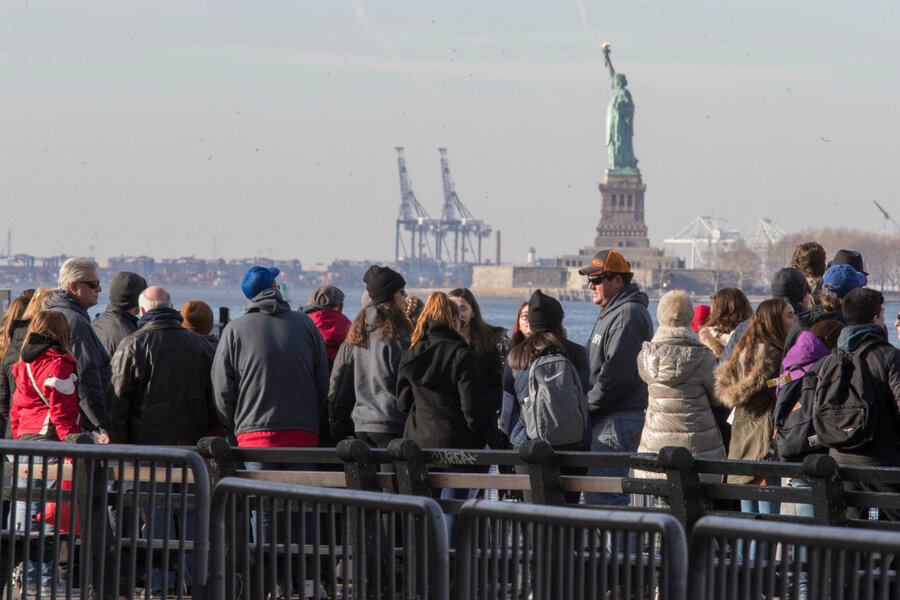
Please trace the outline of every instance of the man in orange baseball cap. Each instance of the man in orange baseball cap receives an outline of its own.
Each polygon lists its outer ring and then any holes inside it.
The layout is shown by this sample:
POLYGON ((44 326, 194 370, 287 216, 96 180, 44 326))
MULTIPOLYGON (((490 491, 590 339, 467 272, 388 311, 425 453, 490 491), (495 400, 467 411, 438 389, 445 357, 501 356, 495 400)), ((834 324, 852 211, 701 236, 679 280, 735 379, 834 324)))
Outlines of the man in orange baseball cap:
MULTIPOLYGON (((602 308, 586 346, 590 361, 590 387, 587 393, 592 426, 591 452, 636 452, 640 441, 648 399, 647 385, 639 377, 637 369, 637 357, 644 341, 650 341, 653 335, 653 325, 648 309, 649 299, 632 280, 634 275, 627 260, 616 250, 604 250, 597 253, 591 262, 578 271, 587 277, 593 302, 602 308)), ((588 493, 586 497, 589 504, 628 505, 629 494, 609 493, 588 493)), ((590 468, 590 476, 619 477, 627 476, 628 468, 590 468)))

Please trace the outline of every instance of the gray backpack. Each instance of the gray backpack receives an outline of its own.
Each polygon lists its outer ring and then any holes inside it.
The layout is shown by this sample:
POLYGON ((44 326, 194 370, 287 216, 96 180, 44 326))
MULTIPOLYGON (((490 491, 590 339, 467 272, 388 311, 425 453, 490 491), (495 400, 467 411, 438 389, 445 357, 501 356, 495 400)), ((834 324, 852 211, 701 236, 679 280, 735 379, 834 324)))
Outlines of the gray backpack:
POLYGON ((524 398, 521 404, 521 414, 529 439, 540 439, 555 447, 583 442, 588 423, 588 407, 587 398, 583 391, 579 375, 570 360, 562 355, 549 355, 537 358, 530 366, 528 380, 528 396, 524 398))

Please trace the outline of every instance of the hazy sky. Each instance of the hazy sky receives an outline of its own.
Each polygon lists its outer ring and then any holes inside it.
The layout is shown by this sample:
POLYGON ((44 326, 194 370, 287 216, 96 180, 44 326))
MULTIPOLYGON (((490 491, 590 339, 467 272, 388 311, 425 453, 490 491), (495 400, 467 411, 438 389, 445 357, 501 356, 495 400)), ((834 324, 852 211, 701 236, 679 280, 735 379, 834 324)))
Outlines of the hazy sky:
POLYGON ((543 257, 568 253, 592 242, 599 215, 599 184, 607 162, 603 131, 610 88, 599 45, 610 40, 614 66, 627 75, 636 106, 634 147, 646 185, 646 218, 652 242, 658 245, 702 213, 729 219, 732 226, 745 231, 765 215, 790 232, 809 226, 848 226, 885 231, 885 222, 871 201, 876 199, 900 222, 900 10, 896 1, 654 2, 325 1, 25 2, 1 0, 0 16, 0 250, 5 251, 6 230, 13 229, 13 251, 37 254, 131 255, 224 257, 263 255, 312 263, 340 258, 392 260, 395 222, 400 200, 395 146, 404 146, 415 193, 433 216, 440 216, 442 196, 438 147, 446 147, 458 195, 473 214, 503 232, 503 261, 522 261, 530 245, 543 257))

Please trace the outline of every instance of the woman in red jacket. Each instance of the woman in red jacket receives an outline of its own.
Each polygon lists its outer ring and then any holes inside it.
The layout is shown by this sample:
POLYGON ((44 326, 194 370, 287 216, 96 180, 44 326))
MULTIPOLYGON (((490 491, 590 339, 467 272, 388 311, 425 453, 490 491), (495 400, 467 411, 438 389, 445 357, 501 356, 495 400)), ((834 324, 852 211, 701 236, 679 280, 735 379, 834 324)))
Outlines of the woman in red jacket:
MULTIPOLYGON (((71 353, 70 330, 64 315, 56 311, 45 311, 36 314, 29 324, 18 361, 12 370, 16 385, 10 412, 10 427, 14 439, 29 441, 63 441, 69 433, 80 433, 80 414, 77 393, 76 362, 71 353)), ((54 570, 52 561, 41 565, 33 561, 17 565, 13 575, 13 584, 18 587, 26 585, 29 593, 40 585, 45 594, 51 590, 52 578, 57 577, 63 582, 68 578, 67 540, 60 540, 58 568, 54 570)), ((38 503, 16 502, 16 527, 24 530, 26 521, 33 519, 42 510, 38 503)), ((54 485, 50 480, 34 480, 33 485, 54 485)), ((64 519, 58 514, 58 525, 64 530, 64 519)), ((56 463, 56 458, 48 458, 47 463, 56 463)), ((21 455, 20 460, 28 461, 27 455, 21 455)), ((36 530, 37 524, 31 523, 31 531, 36 530)), ((48 517, 48 527, 53 519, 48 517)))
POLYGON ((76 385, 77 377, 75 372, 76 362, 71 352, 69 327, 63 314, 56 311, 45 311, 35 316, 28 328, 19 361, 13 367, 16 387, 10 412, 11 431, 15 439, 34 441, 64 441, 68 434, 80 432, 80 416, 76 385))

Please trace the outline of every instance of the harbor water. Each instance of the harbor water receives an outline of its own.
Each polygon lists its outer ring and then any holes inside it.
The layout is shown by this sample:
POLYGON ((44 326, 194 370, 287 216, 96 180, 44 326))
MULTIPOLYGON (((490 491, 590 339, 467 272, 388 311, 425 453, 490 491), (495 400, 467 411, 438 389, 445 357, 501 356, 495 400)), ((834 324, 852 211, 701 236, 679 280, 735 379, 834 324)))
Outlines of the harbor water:
MULTIPOLYGON (((232 320, 244 313, 246 301, 239 287, 231 288, 208 286, 167 286, 175 307, 179 308, 186 301, 192 299, 202 300, 211 306, 217 319, 219 307, 229 307, 232 320)), ((565 314, 564 324, 569 339, 582 345, 588 338, 598 315, 599 307, 589 302, 561 301, 565 314)), ((478 300, 484 318, 488 323, 505 327, 511 333, 519 306, 529 298, 524 292, 521 298, 486 298, 478 300)), ((894 345, 898 344, 897 330, 893 325, 900 310, 900 301, 885 302, 885 315, 889 338, 894 345)), ((352 320, 361 308, 361 299, 364 288, 354 289, 343 289, 346 295, 344 313, 352 320)), ((309 294, 316 288, 293 286, 289 290, 289 301, 292 308, 306 305, 309 294)), ((92 319, 106 308, 99 304, 88 311, 92 319)), ((656 301, 652 300, 649 309, 656 327, 656 301)), ((708 304, 710 299, 706 296, 696 296, 694 304, 708 304)), ((101 293, 100 301, 105 302, 108 298, 106 289, 101 293)), ((753 302, 754 308, 759 302, 753 302)))

